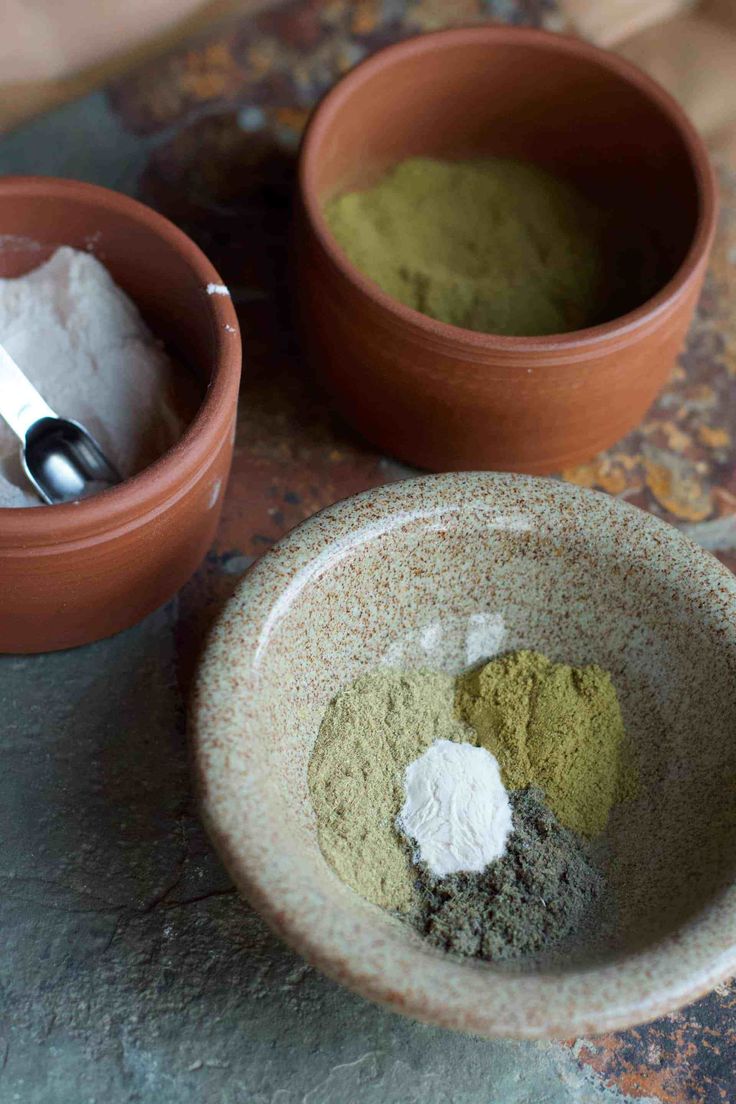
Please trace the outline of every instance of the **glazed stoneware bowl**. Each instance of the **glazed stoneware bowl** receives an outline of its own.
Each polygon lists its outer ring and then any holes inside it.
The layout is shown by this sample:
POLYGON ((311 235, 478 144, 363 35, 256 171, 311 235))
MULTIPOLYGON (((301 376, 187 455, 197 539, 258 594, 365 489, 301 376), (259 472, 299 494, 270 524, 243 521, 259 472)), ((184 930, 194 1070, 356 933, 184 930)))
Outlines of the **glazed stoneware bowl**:
POLYGON ((77 504, 0 509, 0 651, 24 653, 61 649, 99 639, 131 625, 171 597, 194 571, 213 539, 231 461, 240 370, 241 348, 236 315, 229 295, 208 294, 208 285, 221 286, 220 276, 195 244, 170 222, 142 204, 104 188, 68 180, 8 177, 0 181, 0 276, 18 276, 37 266, 62 244, 94 252, 137 305, 154 333, 164 340, 173 357, 198 378, 204 398, 181 440, 147 469, 113 489, 77 504))
POLYGON ((569 485, 522 476, 478 473, 423 477, 368 492, 329 508, 298 527, 253 566, 216 624, 199 671, 192 709, 198 776, 206 825, 234 881, 275 930, 308 960, 360 994, 424 1021, 485 1036, 562 1037, 627 1027, 672 1009, 708 990, 736 966, 736 580, 720 563, 656 518, 607 497, 569 485), (381 666, 458 671, 517 647, 540 649, 552 658, 579 665, 595 661, 611 671, 636 753, 641 783, 638 799, 613 811, 608 835, 617 908, 611 947, 572 957, 548 972, 453 959, 429 947, 406 925, 359 897, 339 879, 320 853, 306 770, 324 710, 334 694, 361 674, 381 666))
POLYGON ((427 34, 386 48, 359 65, 327 94, 310 120, 301 151, 297 219, 300 314, 305 347, 338 409, 376 446, 413 464, 433 470, 492 469, 543 473, 589 458, 636 426, 666 380, 684 340, 701 287, 715 223, 715 186, 705 146, 680 108, 663 89, 627 61, 575 39, 524 28, 485 26, 427 34), (333 238, 323 215, 324 203, 337 193, 369 187, 391 165, 416 155, 450 159, 502 155, 533 161, 564 177, 606 213, 607 308, 593 326, 576 332, 532 338, 480 334, 438 322, 394 300, 356 269, 333 238))

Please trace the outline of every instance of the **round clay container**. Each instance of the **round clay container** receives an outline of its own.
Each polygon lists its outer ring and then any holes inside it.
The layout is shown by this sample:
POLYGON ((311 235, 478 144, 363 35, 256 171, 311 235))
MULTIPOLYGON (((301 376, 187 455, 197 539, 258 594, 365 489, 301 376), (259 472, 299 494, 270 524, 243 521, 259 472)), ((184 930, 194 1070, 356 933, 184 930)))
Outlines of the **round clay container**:
POLYGON ((715 182, 704 145, 679 106, 660 86, 624 59, 577 40, 530 29, 484 26, 428 34, 384 49, 354 69, 327 94, 311 120, 302 145, 299 180, 298 239, 300 311, 305 347, 339 410, 375 445, 413 464, 430 469, 480 468, 545 473, 590 457, 634 428, 668 377, 682 344, 701 288, 716 218, 715 182), (334 239, 323 216, 324 203, 337 193, 369 187, 391 166, 413 155, 462 160, 491 154, 533 161, 565 178, 606 213, 607 307, 597 325, 575 332, 534 338, 487 335, 440 323, 394 300, 352 265, 334 239))
MULTIPOLYGON (((489 1037, 568 1038, 628 1028, 695 999, 736 971, 736 740, 736 578, 721 563, 662 521, 612 497, 553 480, 494 473, 450 473, 386 485, 334 505, 300 525, 265 553, 240 582, 209 637, 192 695, 190 721, 205 824, 234 881, 274 929, 309 961, 365 997, 429 1023, 489 1037), (326 709, 333 696, 363 674, 380 668, 441 670, 454 675, 494 656, 521 648, 537 648, 552 659, 576 665, 598 663, 611 673, 635 755, 638 777, 637 796, 613 809, 603 840, 612 895, 599 928, 601 944, 578 937, 552 962, 461 960, 425 943, 412 928, 363 898, 342 881, 322 855, 308 780, 308 763, 326 709)), ((589 1104, 600 1097, 585 1091, 574 1099, 589 1104)))
POLYGON ((199 377, 204 400, 178 443, 144 471, 107 492, 81 502, 63 505, 0 509, 0 652, 28 653, 59 649, 90 642, 132 625, 171 597, 193 573, 214 537, 231 461, 241 360, 237 318, 229 294, 208 294, 207 286, 223 282, 198 247, 169 221, 136 201, 106 189, 69 180, 9 177, 0 181, 0 276, 18 276, 37 266, 62 244, 92 251, 137 305, 154 333, 164 341, 173 358, 199 377))

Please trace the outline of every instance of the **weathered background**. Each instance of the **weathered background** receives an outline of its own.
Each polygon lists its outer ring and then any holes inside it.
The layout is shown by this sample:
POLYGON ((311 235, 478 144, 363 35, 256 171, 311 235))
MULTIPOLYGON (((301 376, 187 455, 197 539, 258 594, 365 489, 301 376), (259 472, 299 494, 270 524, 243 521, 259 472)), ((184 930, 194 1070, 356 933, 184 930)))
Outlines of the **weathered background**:
MULTIPOLYGON (((0 171, 73 175, 134 193, 180 223, 209 253, 232 289, 244 330, 245 366, 234 469, 218 539, 200 572, 175 601, 137 628, 99 645, 53 656, 0 658, 0 1015, 0 1104, 90 1104, 220 1102, 241 1104, 541 1104, 646 1101, 663 1104, 736 1100, 736 989, 725 986, 690 1008, 635 1031, 557 1045, 492 1043, 444 1033, 395 1017, 339 989, 285 950, 234 892, 199 827, 188 784, 184 697, 204 628, 254 557, 292 526, 328 502, 407 473, 398 465, 373 453, 327 410, 305 373, 291 326, 286 235, 295 151, 308 110, 339 73, 385 42, 426 28, 493 18, 565 29, 576 14, 571 0, 561 12, 551 0, 420 0, 304 0, 228 26, 127 76, 105 90, 24 127, 0 141, 0 171)), ((736 389, 736 179, 720 124, 711 130, 724 198, 721 229, 698 317, 670 385, 640 430, 591 463, 562 476, 625 498, 666 517, 736 569, 736 389)), ((585 34, 606 38, 610 30, 583 26, 585 34)))

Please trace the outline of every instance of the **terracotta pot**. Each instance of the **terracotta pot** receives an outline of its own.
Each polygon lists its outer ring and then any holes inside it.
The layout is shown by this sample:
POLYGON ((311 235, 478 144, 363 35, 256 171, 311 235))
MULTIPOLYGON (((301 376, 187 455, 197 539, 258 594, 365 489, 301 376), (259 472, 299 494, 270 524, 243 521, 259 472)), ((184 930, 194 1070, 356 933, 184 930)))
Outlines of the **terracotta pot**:
POLYGON ((298 224, 300 311, 306 347, 340 411, 374 444, 413 464, 432 469, 488 468, 544 473, 589 458, 635 426, 666 380, 681 347, 701 286, 716 219, 715 181, 703 143, 676 102, 652 80, 622 58, 573 39, 528 29, 487 26, 434 33, 391 46, 362 63, 327 94, 310 122, 301 151, 298 224), (565 177, 608 213, 610 223, 608 269, 618 293, 610 295, 608 313, 598 325, 572 333, 535 338, 491 336, 440 323, 393 300, 349 262, 331 235, 322 213, 324 202, 337 192, 370 186, 391 164, 418 154, 450 159, 498 154, 532 160, 565 177))
POLYGON ((108 492, 76 504, 0 510, 0 651, 25 653, 59 649, 89 642, 130 626, 171 597, 196 568, 213 539, 231 459, 240 370, 241 350, 236 315, 229 295, 207 294, 207 285, 223 283, 214 268, 194 243, 171 223, 142 204, 106 189, 73 181, 44 178, 6 178, 0 181, 0 276, 16 276, 34 267, 61 244, 93 250, 139 307, 155 333, 166 341, 173 355, 198 374, 207 390, 199 410, 181 440, 149 468, 108 492))

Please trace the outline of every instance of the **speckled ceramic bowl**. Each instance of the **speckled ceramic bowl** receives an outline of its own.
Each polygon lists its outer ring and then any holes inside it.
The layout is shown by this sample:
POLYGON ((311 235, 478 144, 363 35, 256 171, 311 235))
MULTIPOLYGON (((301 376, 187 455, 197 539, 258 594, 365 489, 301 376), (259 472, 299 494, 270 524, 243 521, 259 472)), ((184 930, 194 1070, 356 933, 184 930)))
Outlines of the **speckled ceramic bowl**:
POLYGON ((657 519, 608 497, 555 482, 508 475, 460 474, 419 479, 384 487, 338 504, 307 521, 262 558, 241 584, 216 626, 203 660, 192 707, 204 814, 209 830, 235 881, 272 926, 309 960, 357 992, 419 1019, 488 1036, 564 1037, 630 1026, 696 998, 736 968, 736 580, 716 560, 657 519), (489 656, 523 646, 575 664, 596 661, 611 670, 638 757, 642 786, 638 800, 613 812, 608 834, 618 906, 614 943, 599 955, 578 955, 546 972, 455 961, 424 945, 409 928, 358 897, 337 878, 320 853, 306 780, 308 760, 325 707, 335 692, 363 672, 382 664, 460 670, 489 656))

